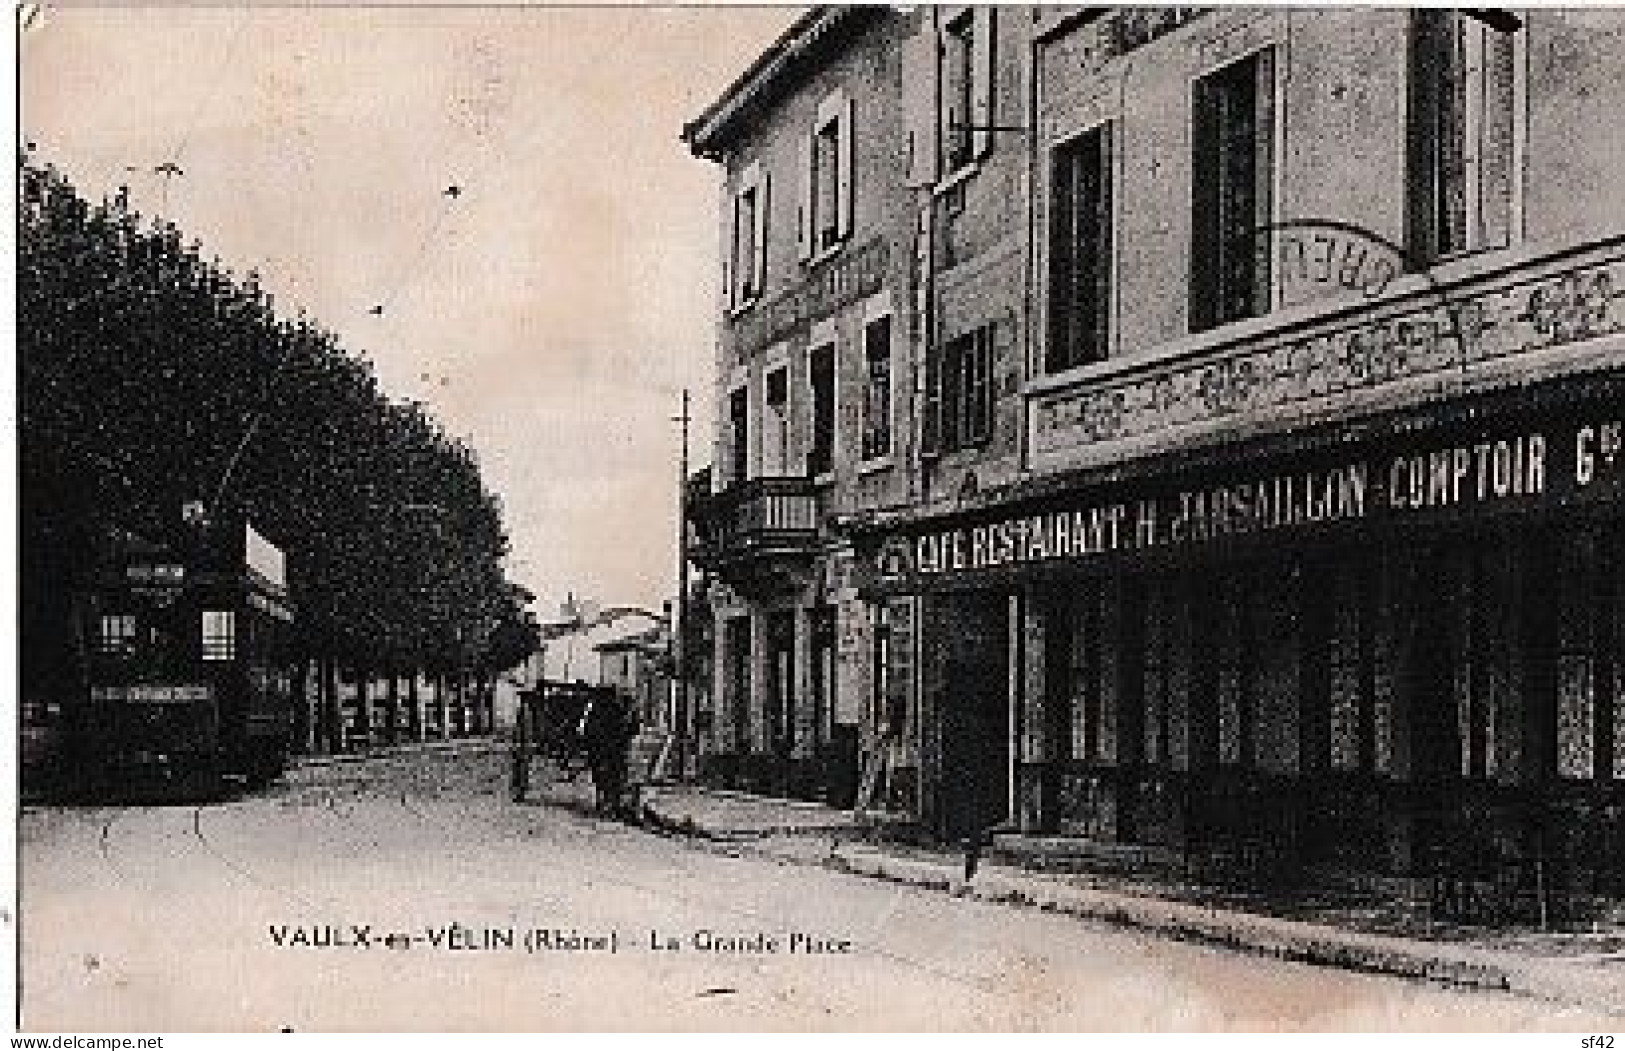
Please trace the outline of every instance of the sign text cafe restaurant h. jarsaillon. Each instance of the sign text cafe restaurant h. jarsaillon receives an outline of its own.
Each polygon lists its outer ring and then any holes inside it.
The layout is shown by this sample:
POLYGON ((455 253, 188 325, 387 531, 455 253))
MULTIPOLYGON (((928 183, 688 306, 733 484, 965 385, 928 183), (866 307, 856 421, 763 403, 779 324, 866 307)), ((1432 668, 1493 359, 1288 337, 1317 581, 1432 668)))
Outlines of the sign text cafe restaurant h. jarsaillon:
POLYGON ((1566 859, 1589 887, 1620 893, 1625 763, 1625 376, 1612 371, 1411 415, 1378 428, 1328 428, 1251 452, 1236 445, 1117 471, 1110 480, 1047 478, 1008 498, 870 535, 872 593, 894 627, 884 690, 916 697, 917 818, 938 837, 957 841, 992 828, 1214 856, 1248 848, 1292 861, 1398 875, 1432 874, 1452 865, 1566 859))

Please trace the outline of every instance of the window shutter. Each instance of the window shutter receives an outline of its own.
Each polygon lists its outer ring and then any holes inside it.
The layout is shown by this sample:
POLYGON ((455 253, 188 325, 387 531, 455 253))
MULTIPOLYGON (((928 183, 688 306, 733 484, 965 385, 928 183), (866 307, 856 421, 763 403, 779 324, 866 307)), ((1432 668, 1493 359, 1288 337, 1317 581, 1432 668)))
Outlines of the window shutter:
POLYGON ((1516 33, 1502 33, 1485 26, 1485 48, 1483 90, 1483 121, 1481 125, 1481 154, 1479 168, 1479 247, 1489 248, 1506 247, 1517 238, 1515 215, 1519 166, 1516 155, 1520 56, 1519 38, 1516 33))
POLYGON ((1484 126, 1485 100, 1484 92, 1485 50, 1485 26, 1475 21, 1458 19, 1462 74, 1461 83, 1462 125, 1466 133, 1462 136, 1461 179, 1466 216, 1464 246, 1475 247, 1480 243, 1479 231, 1471 228, 1476 204, 1481 201, 1481 132, 1484 126))
POLYGON ((1218 105, 1214 85, 1205 77, 1194 84, 1192 114, 1192 219, 1191 274, 1189 329, 1194 332, 1205 331, 1218 323, 1220 309, 1218 301, 1220 292, 1219 207, 1220 190, 1218 105))
POLYGON ((985 326, 974 331, 966 340, 964 356, 964 421, 961 426, 962 445, 974 445, 983 442, 987 436, 991 403, 987 384, 991 346, 991 326, 985 326))
POLYGON ((801 193, 798 206, 797 227, 798 258, 803 261, 810 259, 814 253, 816 234, 814 228, 815 172, 815 129, 799 138, 798 146, 799 152, 798 162, 801 193))
POLYGON ((991 127, 994 123, 993 93, 995 73, 995 10, 990 5, 975 8, 972 47, 972 92, 970 122, 973 128, 971 141, 972 155, 977 158, 985 157, 992 143, 991 127))
POLYGON ((939 378, 931 309, 932 284, 929 278, 932 248, 932 208, 929 204, 917 212, 914 269, 915 298, 911 329, 914 343, 924 347, 924 382, 920 407, 920 444, 922 454, 930 455, 938 449, 940 431, 937 419, 940 408, 939 378))
POLYGON ((1259 231, 1267 228, 1274 215, 1273 184, 1275 141, 1275 54, 1273 48, 1266 48, 1257 54, 1254 129, 1255 138, 1254 185, 1255 194, 1252 227, 1239 250, 1252 254, 1252 314, 1269 313, 1273 304, 1273 235, 1263 236, 1259 231))
POLYGON ((724 181, 721 205, 719 209, 721 233, 721 300, 725 310, 731 310, 735 304, 732 261, 738 240, 738 214, 737 199, 724 181))
POLYGON ((843 238, 850 236, 854 226, 855 204, 854 194, 855 122, 855 99, 848 97, 843 100, 840 111, 840 122, 838 144, 837 179, 838 235, 843 238))
POLYGON ((906 182, 909 187, 930 186, 936 182, 939 145, 937 141, 938 40, 928 12, 922 13, 920 30, 904 40, 901 55, 902 118, 908 156, 906 182))
POLYGON ((770 174, 765 170, 760 173, 757 194, 757 200, 755 240, 755 258, 748 263, 753 267, 753 279, 752 286, 756 295, 761 296, 765 288, 765 278, 767 254, 768 217, 771 206, 770 191, 770 174))
POLYGON ((925 353, 925 375, 924 408, 921 425, 921 440, 922 452, 927 455, 935 454, 940 449, 942 437, 941 417, 943 412, 942 393, 942 354, 939 341, 932 340, 925 353))
POLYGON ((1091 360, 1102 360, 1110 355, 1112 300, 1112 279, 1115 232, 1114 220, 1113 127, 1108 123, 1100 128, 1097 149, 1098 165, 1094 172, 1096 209, 1094 219, 1093 255, 1094 259, 1093 286, 1088 290, 1093 306, 1093 321, 1089 353, 1091 360))
POLYGON ((1440 149, 1441 96, 1446 77, 1441 71, 1447 68, 1441 30, 1442 17, 1440 12, 1424 9, 1411 12, 1406 153, 1407 181, 1407 221, 1406 242, 1411 258, 1407 261, 1413 269, 1421 269, 1439 253, 1437 208, 1440 186, 1437 163, 1440 149))
POLYGON ((1045 371, 1053 373, 1072 367, 1077 357, 1077 315, 1080 309, 1075 288, 1082 263, 1080 237, 1078 232, 1079 212, 1083 199, 1078 186, 1078 144, 1066 144, 1052 152, 1051 165, 1048 257, 1047 336, 1044 358, 1045 371))

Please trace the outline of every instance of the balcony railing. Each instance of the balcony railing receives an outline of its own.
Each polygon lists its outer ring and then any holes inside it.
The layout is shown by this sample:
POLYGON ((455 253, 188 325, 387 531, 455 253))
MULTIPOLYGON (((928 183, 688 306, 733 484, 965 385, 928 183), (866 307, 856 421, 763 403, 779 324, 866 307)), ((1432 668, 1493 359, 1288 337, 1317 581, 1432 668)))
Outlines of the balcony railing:
POLYGON ((692 503, 692 516, 697 531, 696 559, 713 565, 736 564, 756 558, 809 554, 819 535, 819 499, 812 480, 804 477, 762 477, 741 482, 692 503))

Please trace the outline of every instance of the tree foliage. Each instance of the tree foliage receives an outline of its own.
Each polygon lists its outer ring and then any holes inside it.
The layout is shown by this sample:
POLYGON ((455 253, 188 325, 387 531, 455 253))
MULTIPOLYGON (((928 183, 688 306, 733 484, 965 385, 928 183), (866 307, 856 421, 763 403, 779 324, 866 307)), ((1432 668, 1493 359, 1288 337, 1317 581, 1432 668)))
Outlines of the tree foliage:
POLYGON ((485 487, 473 449, 446 432, 421 404, 388 400, 368 364, 343 350, 334 335, 305 316, 283 317, 253 272, 239 278, 168 222, 144 223, 120 196, 92 205, 57 171, 25 152, 19 159, 17 310, 19 468, 24 616, 37 634, 67 631, 58 597, 80 586, 95 560, 96 539, 109 527, 163 536, 187 501, 202 500, 215 517, 244 516, 288 553, 290 586, 306 655, 374 663, 512 665, 535 634, 523 611, 523 592, 506 581, 501 563, 509 545, 498 498, 485 487))

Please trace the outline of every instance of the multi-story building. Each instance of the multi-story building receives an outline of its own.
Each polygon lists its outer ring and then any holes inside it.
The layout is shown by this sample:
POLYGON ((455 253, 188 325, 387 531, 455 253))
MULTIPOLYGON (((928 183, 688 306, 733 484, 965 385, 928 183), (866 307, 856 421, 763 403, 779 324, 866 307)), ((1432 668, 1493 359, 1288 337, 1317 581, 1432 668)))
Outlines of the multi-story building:
MULTIPOLYGON (((902 73, 895 119, 858 127, 856 150, 893 158, 897 253, 917 262, 900 273, 897 375, 909 378, 894 421, 896 489, 821 508, 855 561, 854 595, 868 608, 870 676, 854 678, 865 743, 892 741, 874 794, 942 838, 1011 830, 1012 849, 1042 841, 1273 857, 1395 872, 1569 869, 1618 888, 1625 845, 1625 306, 1625 190, 1619 137, 1599 132, 1625 100, 1617 61, 1625 20, 1617 11, 1123 8, 928 9, 880 17, 902 73)), ((813 56, 776 96, 785 107, 826 68, 813 56)))
POLYGON ((899 41, 919 17, 880 8, 816 9, 800 19, 684 133, 691 150, 722 165, 722 278, 716 384, 717 425, 710 492, 691 502, 698 531, 694 556, 711 575, 715 681, 710 711, 697 712, 705 768, 726 781, 762 788, 849 801, 855 792, 858 736, 868 703, 870 616, 854 590, 852 549, 831 524, 860 509, 903 503, 909 454, 897 422, 908 410, 907 332, 913 223, 904 186, 911 149, 901 126, 899 41))

